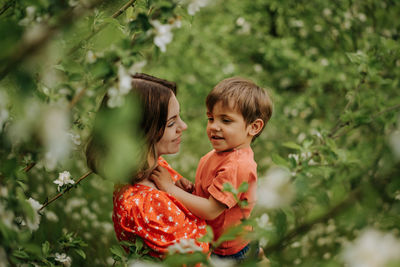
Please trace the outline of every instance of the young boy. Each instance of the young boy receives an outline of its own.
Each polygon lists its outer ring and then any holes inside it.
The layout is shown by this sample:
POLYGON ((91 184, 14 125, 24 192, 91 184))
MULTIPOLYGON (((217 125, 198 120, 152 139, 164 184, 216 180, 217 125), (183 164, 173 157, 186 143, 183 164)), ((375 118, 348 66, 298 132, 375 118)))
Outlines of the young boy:
MULTIPOLYGON (((194 195, 189 193, 174 185, 168 173, 161 168, 157 168, 152 175, 153 180, 161 190, 168 192, 180 201, 192 212, 197 216, 206 220, 213 230, 214 234, 214 240, 218 239, 228 228, 240 224, 241 219, 249 217, 255 203, 256 198, 257 172, 252 150, 250 145, 255 138, 261 134, 272 113, 272 103, 266 92, 251 81, 236 77, 222 80, 209 94, 206 100, 208 121, 207 128, 207 135, 214 149, 200 159, 196 174, 194 195), (230 183, 237 189, 243 182, 247 182, 249 186, 248 191, 238 195, 239 200, 247 200, 248 205, 240 208, 232 193, 223 191, 223 184, 230 183)), ((249 249, 249 241, 240 238, 233 240, 222 242, 212 253, 223 258, 232 258, 238 260, 242 260, 246 257, 246 253, 249 249)))

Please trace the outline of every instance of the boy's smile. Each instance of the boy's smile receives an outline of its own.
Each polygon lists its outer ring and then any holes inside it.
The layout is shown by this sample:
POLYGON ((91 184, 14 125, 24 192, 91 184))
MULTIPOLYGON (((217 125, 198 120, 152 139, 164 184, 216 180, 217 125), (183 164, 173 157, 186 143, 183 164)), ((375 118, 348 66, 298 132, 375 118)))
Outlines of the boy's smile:
POLYGON ((238 110, 231 108, 232 105, 223 105, 221 101, 215 104, 212 111, 207 112, 208 119, 207 130, 207 134, 212 145, 215 150, 219 152, 226 151, 248 147, 250 144, 253 136, 250 133, 251 124, 247 125, 242 115, 238 110))

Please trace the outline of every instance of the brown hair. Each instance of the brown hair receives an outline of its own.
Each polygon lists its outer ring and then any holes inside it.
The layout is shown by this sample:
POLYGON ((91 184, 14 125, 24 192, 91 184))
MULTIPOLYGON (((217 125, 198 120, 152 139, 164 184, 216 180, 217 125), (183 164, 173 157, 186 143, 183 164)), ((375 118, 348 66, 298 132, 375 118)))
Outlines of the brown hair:
POLYGON ((214 105, 221 100, 224 106, 229 106, 235 109, 237 108, 242 115, 246 123, 249 124, 259 118, 263 120, 264 124, 263 128, 253 139, 260 135, 268 121, 269 121, 272 115, 272 102, 266 91, 251 81, 240 77, 232 77, 223 80, 216 85, 206 98, 206 104, 208 111, 212 112, 214 105))
MULTIPOLYGON (((158 155, 156 150, 155 145, 163 136, 167 121, 169 101, 173 93, 176 94, 177 88, 176 84, 172 82, 141 73, 132 75, 132 89, 126 97, 137 97, 141 105, 141 115, 139 129, 146 142, 147 147, 140 160, 139 168, 131 183, 137 183, 147 177, 155 166, 148 166, 147 159, 149 155, 157 159, 158 155)), ((90 169, 97 174, 101 174, 100 166, 105 153, 107 153, 101 138, 93 132, 86 149, 86 154, 87 164, 90 169)), ((112 110, 107 105, 109 98, 107 94, 105 94, 98 110, 94 126, 96 130, 96 122, 98 122, 98 117, 112 110)), ((136 131, 131 134, 138 134, 136 131)))

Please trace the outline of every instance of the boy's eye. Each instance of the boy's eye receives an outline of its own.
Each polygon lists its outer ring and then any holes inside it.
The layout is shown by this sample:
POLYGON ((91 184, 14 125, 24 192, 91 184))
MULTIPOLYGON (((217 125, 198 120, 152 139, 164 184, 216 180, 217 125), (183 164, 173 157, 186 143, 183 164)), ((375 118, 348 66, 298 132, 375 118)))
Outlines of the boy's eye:
POLYGON ((225 123, 229 123, 233 121, 230 121, 232 120, 226 119, 221 120, 225 123))
POLYGON ((209 120, 207 121, 211 121, 215 120, 211 117, 206 118, 209 120))

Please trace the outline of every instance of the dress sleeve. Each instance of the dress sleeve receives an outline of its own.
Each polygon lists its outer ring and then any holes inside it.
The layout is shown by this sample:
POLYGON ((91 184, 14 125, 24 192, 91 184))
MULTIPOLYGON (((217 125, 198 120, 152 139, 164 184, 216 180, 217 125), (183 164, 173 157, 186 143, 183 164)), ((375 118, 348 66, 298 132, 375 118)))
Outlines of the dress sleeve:
POLYGON ((171 176, 174 182, 175 182, 181 179, 182 177, 182 175, 181 175, 170 166, 166 160, 161 157, 159 157, 158 160, 158 164, 166 169, 167 169, 171 176))
POLYGON ((217 171, 215 176, 213 179, 212 184, 208 187, 208 191, 215 199, 224 204, 229 208, 231 208, 237 204, 237 202, 231 192, 223 191, 223 185, 226 183, 230 183, 234 188, 238 188, 238 168, 233 163, 229 163, 217 171))
POLYGON ((190 214, 187 214, 166 194, 157 190, 152 190, 152 192, 147 194, 139 194, 131 199, 134 204, 127 214, 126 219, 123 223, 123 226, 126 231, 130 231, 141 237, 150 248, 160 253, 166 253, 168 247, 181 239, 195 239, 201 236, 205 231, 205 224, 198 224, 198 220, 190 214))

